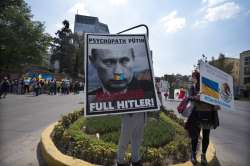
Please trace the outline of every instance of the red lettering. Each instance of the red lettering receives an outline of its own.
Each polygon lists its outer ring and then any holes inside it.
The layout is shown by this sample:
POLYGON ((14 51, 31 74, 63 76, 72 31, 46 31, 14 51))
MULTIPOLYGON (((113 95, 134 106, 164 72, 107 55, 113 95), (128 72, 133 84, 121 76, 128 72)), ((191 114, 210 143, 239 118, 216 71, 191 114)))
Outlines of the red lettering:
POLYGON ((123 100, 138 99, 145 98, 143 89, 139 89, 137 90, 128 90, 126 93, 114 92, 110 94, 105 93, 101 92, 97 92, 96 95, 96 100, 99 101, 108 101, 123 100))

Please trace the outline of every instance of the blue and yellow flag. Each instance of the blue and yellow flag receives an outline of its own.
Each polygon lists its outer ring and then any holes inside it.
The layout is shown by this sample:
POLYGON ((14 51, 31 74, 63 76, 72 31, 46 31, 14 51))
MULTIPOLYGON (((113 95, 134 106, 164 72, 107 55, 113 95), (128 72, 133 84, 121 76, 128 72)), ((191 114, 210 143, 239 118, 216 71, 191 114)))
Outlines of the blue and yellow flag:
POLYGON ((202 77, 202 83, 201 90, 204 95, 210 96, 214 98, 219 99, 219 84, 216 82, 204 77, 202 77))
POLYGON ((119 74, 114 74, 114 80, 118 80, 116 81, 120 80, 121 80, 121 81, 126 79, 125 76, 125 74, 123 73, 119 74))

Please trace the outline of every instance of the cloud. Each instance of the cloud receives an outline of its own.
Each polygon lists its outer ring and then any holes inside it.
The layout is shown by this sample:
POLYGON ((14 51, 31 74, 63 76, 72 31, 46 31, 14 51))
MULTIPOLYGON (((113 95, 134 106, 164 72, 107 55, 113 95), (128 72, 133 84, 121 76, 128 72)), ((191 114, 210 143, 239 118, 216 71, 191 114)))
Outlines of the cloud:
POLYGON ((126 0, 109 0, 109 2, 111 5, 118 6, 122 6, 127 5, 128 1, 126 0))
POLYGON ((212 7, 223 3, 224 2, 229 1, 227 0, 202 0, 202 3, 206 5, 208 7, 212 7))
POLYGON ((203 6, 200 10, 203 16, 202 17, 200 20, 196 20, 194 24, 194 28, 195 27, 203 26, 210 22, 214 22, 217 21, 230 19, 236 17, 239 13, 241 9, 239 5, 236 3, 232 1, 224 0, 202 0, 202 3, 206 6, 203 6))
POLYGON ((164 27, 166 31, 166 32, 170 33, 174 33, 181 30, 182 29, 186 26, 186 19, 183 17, 177 17, 177 11, 175 10, 173 11, 169 14, 168 15, 161 18, 160 20, 161 24, 162 22, 164 27))
POLYGON ((204 18, 205 20, 213 22, 214 21, 229 19, 235 17, 240 11, 240 6, 234 2, 227 2, 220 5, 213 7, 207 9, 204 18))
POLYGON ((70 8, 68 9, 68 13, 73 14, 71 13, 76 14, 77 13, 83 15, 89 15, 89 12, 86 8, 86 4, 83 2, 79 2, 75 4, 70 8))
POLYGON ((249 17, 250 15, 250 11, 249 9, 246 13, 249 17))

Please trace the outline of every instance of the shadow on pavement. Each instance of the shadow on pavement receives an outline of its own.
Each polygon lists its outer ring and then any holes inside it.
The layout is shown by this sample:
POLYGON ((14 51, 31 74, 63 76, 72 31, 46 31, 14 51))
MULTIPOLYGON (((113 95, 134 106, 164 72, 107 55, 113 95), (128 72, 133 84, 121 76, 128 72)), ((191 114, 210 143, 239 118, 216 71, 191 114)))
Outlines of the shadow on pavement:
POLYGON ((39 166, 47 166, 47 163, 43 160, 41 150, 41 143, 39 142, 38 146, 37 144, 37 149, 36 154, 37 152, 37 158, 39 166))

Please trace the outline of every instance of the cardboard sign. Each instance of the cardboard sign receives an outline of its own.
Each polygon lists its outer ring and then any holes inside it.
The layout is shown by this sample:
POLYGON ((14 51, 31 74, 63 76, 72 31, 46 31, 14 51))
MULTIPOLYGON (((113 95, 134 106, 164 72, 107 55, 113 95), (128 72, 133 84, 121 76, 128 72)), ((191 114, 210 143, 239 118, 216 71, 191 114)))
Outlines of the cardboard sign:
POLYGON ((137 112, 154 111, 159 109, 159 105, 156 98, 155 86, 149 49, 147 39, 145 35, 118 35, 86 34, 85 37, 85 110, 85 116, 92 116, 116 114, 135 113, 137 112))
POLYGON ((201 62, 200 67, 200 81, 201 97, 201 101, 212 104, 213 105, 218 105, 224 108, 232 110, 234 109, 234 103, 233 84, 233 80, 232 76, 222 71, 215 67, 203 62, 201 62))

